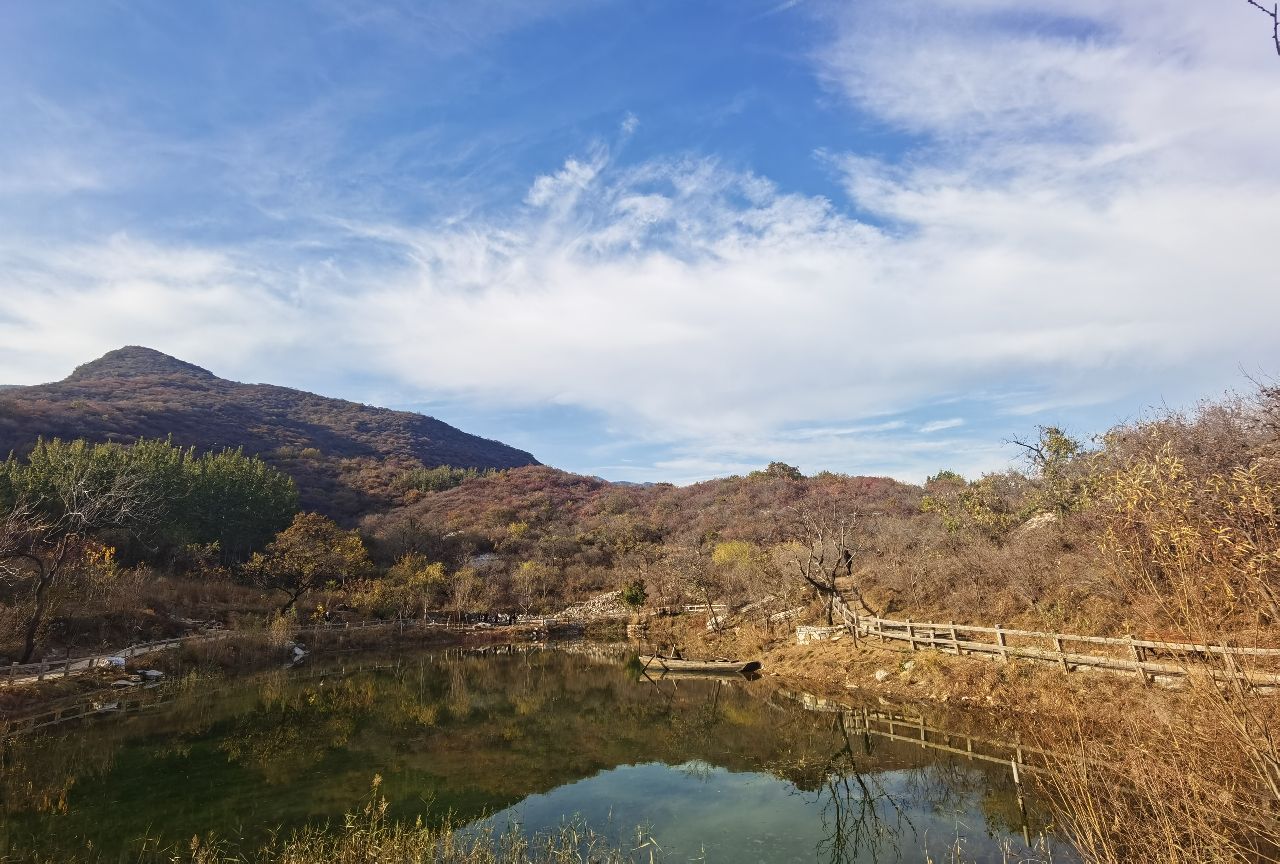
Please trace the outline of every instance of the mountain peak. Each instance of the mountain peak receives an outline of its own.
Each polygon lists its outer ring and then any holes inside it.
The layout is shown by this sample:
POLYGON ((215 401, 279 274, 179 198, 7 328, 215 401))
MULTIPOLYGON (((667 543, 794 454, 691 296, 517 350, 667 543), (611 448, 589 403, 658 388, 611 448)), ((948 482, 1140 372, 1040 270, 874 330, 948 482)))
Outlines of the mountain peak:
POLYGON ((162 376, 166 377, 177 376, 207 380, 216 380, 216 376, 204 369, 153 349, 141 346, 126 346, 107 353, 95 360, 77 367, 65 381, 96 380, 110 378, 137 378, 162 376))
POLYGON ((150 348, 127 345, 79 367, 64 381, 0 390, 0 453, 26 453, 40 437, 128 442, 144 438, 169 438, 179 446, 210 450, 233 447, 258 455, 295 478, 303 506, 352 524, 361 517, 393 506, 407 494, 401 481, 407 471, 444 465, 462 468, 500 469, 539 464, 530 453, 468 433, 423 414, 383 409, 279 386, 237 383, 150 348))

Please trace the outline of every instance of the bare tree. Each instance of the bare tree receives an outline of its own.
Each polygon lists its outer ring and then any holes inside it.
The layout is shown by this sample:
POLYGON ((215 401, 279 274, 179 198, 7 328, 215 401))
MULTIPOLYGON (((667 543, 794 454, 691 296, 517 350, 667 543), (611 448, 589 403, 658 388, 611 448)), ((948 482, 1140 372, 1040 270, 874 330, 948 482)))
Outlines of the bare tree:
POLYGON ((21 662, 30 662, 34 656, 42 628, 49 613, 54 590, 66 571, 83 549, 85 540, 94 531, 122 527, 145 517, 158 502, 144 501, 137 473, 123 466, 106 477, 90 463, 67 460, 56 476, 46 478, 38 496, 23 494, 17 495, 0 519, 0 580, 17 590, 29 585, 32 606, 25 627, 21 662))
POLYGON ((718 632, 724 624, 723 618, 716 611, 716 599, 723 599, 724 585, 712 563, 711 556, 701 547, 689 545, 673 546, 666 551, 663 563, 668 570, 674 573, 682 586, 686 595, 697 599, 705 604, 711 625, 718 632))
POLYGON ((1252 6, 1258 9, 1271 18, 1273 25, 1273 41, 1278 55, 1280 55, 1280 5, 1274 4, 1270 10, 1255 0, 1245 0, 1252 6))
POLYGON ((795 572, 803 582, 815 590, 826 602, 827 621, 830 626, 834 620, 835 597, 849 594, 863 610, 871 614, 876 614, 865 602, 853 578, 855 557, 859 549, 855 533, 856 513, 840 513, 794 508, 789 511, 794 523, 790 532, 797 549, 792 562, 795 572))

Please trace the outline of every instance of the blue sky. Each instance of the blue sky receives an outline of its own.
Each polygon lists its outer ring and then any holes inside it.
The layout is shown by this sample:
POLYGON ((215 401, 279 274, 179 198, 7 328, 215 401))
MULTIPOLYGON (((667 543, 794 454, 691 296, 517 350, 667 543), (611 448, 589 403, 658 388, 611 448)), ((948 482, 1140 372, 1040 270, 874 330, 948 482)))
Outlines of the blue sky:
POLYGON ((0 45, 0 382, 38 383, 121 344, 146 344, 240 380, 267 381, 424 413, 528 449, 547 463, 612 479, 692 481, 784 460, 803 467, 919 479, 939 469, 999 470, 1017 455, 1001 442, 1051 421, 1086 436, 1158 405, 1181 406, 1280 372, 1280 292, 1273 278, 1280 170, 1266 155, 1280 138, 1280 70, 1265 18, 1241 2, 1173 3, 1157 17, 1139 4, 1068 0, 1031 6, 1010 0, 824 2, 820 0, 461 0, 457 2, 66 2, 9 5, 0 45))

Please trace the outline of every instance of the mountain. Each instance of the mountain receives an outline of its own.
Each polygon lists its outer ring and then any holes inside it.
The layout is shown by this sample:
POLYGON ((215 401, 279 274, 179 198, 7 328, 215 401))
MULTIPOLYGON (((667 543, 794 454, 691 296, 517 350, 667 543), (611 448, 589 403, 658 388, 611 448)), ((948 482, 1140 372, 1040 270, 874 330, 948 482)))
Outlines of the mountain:
POLYGON ((40 436, 128 442, 140 438, 173 437, 174 443, 205 449, 239 446, 290 473, 298 484, 302 506, 348 522, 391 505, 399 496, 397 481, 409 469, 444 465, 488 469, 540 464, 529 453, 464 432, 430 416, 369 406, 274 385, 245 384, 222 379, 205 369, 148 348, 129 345, 76 368, 68 377, 56 383, 0 389, 0 454, 25 452, 40 436))

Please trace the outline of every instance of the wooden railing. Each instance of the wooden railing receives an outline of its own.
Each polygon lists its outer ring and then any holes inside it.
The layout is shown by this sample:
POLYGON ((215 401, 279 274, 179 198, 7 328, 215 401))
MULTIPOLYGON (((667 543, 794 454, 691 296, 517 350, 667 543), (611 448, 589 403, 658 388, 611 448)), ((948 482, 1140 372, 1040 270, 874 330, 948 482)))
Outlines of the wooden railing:
POLYGON ((214 640, 226 638, 234 632, 221 630, 167 639, 135 643, 115 651, 72 657, 69 653, 62 658, 48 657, 40 661, 26 664, 12 663, 6 668, 0 669, 0 685, 11 686, 31 680, 43 681, 49 678, 56 678, 85 673, 109 665, 114 658, 129 659, 189 642, 214 640))
POLYGON ((1186 676, 1190 670, 1187 662, 1165 662, 1150 659, 1154 656, 1218 661, 1223 668, 1196 664, 1217 680, 1239 680, 1252 687, 1280 688, 1280 674, 1240 669, 1237 657, 1280 658, 1280 649, 1174 642, 1133 637, 1102 637, 973 625, 943 624, 860 615, 850 608, 838 594, 833 596, 833 608, 838 619, 856 640, 905 643, 910 651, 931 648, 958 655, 984 655, 1007 663, 1010 657, 1059 664, 1064 671, 1085 667, 1137 674, 1147 683, 1159 677, 1178 678, 1186 676), (1101 646, 1107 653, 1079 648, 1075 646, 1101 646), (1011 644, 1010 639, 1043 644, 1011 644))

